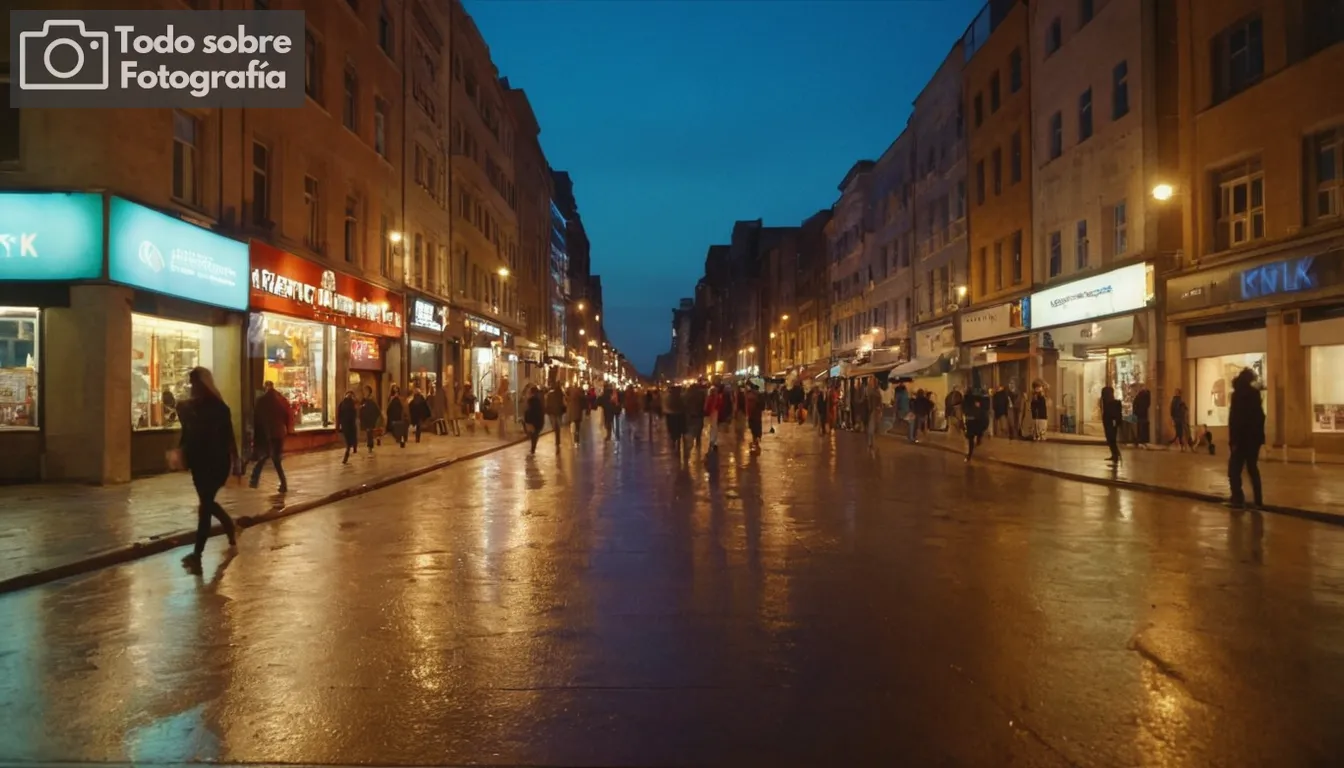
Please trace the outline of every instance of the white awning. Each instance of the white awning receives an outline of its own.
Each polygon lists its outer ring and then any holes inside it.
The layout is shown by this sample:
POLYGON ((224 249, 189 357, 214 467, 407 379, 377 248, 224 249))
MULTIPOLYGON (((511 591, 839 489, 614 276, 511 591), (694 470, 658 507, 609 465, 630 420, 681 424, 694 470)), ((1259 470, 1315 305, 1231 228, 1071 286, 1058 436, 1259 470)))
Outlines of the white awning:
POLYGON ((913 377, 939 365, 942 359, 939 355, 934 357, 927 357, 917 358, 897 366, 891 369, 889 376, 897 378, 904 377, 913 377))

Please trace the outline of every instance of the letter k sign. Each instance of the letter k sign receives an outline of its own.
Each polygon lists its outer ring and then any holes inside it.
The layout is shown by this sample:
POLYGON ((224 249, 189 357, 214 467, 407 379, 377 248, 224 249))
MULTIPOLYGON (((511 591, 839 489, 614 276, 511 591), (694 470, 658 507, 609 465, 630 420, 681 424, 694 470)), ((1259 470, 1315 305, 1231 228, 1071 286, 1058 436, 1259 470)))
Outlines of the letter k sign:
MULTIPOLYGON (((38 254, 35 248, 35 240, 38 233, 19 233, 18 242, 20 249, 19 258, 37 258, 38 254)), ((15 243, 15 236, 11 234, 0 234, 0 248, 4 248, 4 258, 8 259, 13 256, 12 250, 15 243)))

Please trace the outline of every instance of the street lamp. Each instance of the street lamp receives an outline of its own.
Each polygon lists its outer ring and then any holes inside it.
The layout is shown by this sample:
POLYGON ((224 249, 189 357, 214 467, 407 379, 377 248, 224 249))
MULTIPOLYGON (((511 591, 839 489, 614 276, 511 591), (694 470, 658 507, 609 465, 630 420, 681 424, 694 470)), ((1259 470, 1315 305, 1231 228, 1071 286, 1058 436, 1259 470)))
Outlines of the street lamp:
POLYGON ((601 322, 601 317, 600 315, 596 315, 595 318, 595 322, 601 322))
POLYGON ((1159 183, 1153 188, 1152 193, 1153 198, 1159 202, 1165 202, 1170 200, 1174 195, 1175 190, 1171 184, 1165 183, 1159 183))
POLYGON ((505 267, 500 267, 498 270, 498 275, 503 278, 509 277, 510 273, 509 269, 505 267))
POLYGON ((963 285, 957 287, 957 293, 959 299, 964 299, 967 293, 967 286, 963 285))
POLYGON ((578 332, 580 336, 582 336, 586 335, 586 333, 585 329, 581 328, 580 328, 578 332))
POLYGON ((402 232, 397 231, 392 231, 388 233, 388 238, 391 243, 396 244, 401 242, 403 238, 402 232))
POLYGON ((586 307, 584 302, 580 301, 577 306, 578 311, 582 312, 583 311, 584 311, 586 307))

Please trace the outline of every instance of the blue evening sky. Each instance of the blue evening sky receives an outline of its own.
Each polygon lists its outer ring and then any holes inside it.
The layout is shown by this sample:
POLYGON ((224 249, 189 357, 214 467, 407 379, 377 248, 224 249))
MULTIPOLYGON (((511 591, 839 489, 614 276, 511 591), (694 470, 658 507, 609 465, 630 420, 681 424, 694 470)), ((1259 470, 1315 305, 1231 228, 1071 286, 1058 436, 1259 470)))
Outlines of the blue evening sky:
POLYGON ((771 226, 793 226, 836 200, 838 183, 855 160, 877 158, 905 126, 913 100, 983 4, 983 0, 465 0, 503 76, 526 91, 542 128, 541 143, 552 167, 571 172, 580 212, 592 243, 592 271, 602 276, 608 334, 645 374, 670 344, 671 309, 681 297, 691 297, 709 245, 727 242, 734 220, 762 218, 771 226))

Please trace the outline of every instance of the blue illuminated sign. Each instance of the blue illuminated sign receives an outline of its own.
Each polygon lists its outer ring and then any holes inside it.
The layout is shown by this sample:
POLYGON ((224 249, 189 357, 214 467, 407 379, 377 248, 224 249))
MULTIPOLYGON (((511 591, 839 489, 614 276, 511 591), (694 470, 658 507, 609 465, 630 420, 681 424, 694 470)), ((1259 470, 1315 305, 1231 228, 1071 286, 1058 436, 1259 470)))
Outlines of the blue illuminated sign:
POLYGON ((1270 263, 1245 270, 1240 275, 1241 294, 1244 301, 1286 292, 1295 292, 1319 288, 1317 277, 1311 272, 1316 256, 1307 256, 1270 263))
POLYGON ((0 193, 0 280, 24 281, 94 279, 101 276, 103 247, 103 200, 100 194, 78 193, 0 193))
POLYGON ((249 251, 247 245, 115 196, 111 201, 109 229, 109 276, 111 280, 156 292, 239 311, 247 310, 249 290, 249 251))

